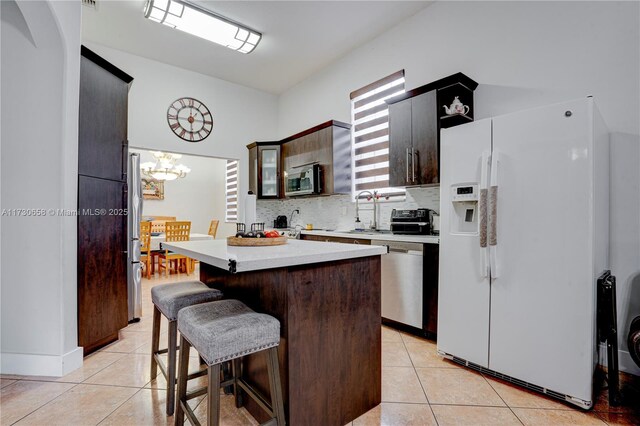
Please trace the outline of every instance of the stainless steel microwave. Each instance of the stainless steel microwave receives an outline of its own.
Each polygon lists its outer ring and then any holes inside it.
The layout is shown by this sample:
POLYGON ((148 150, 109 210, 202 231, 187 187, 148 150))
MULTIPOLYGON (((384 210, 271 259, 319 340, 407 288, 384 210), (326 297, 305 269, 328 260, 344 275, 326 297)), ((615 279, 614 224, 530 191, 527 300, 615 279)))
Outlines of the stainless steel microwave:
POLYGON ((320 165, 316 164, 311 164, 313 165, 302 166, 286 171, 285 176, 285 196, 297 196, 319 194, 322 192, 322 169, 320 165))

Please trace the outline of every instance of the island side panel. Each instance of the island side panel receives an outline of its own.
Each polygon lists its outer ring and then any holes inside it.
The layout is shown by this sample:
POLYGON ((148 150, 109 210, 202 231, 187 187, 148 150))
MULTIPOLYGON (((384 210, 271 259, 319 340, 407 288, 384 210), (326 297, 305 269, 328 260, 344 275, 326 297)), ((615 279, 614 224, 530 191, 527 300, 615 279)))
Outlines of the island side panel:
POLYGON ((332 425, 341 426, 350 422, 381 403, 381 279, 380 256, 371 257, 312 265, 314 268, 290 267, 288 291, 289 309, 289 391, 291 425, 332 425))
MULTIPOLYGON (((287 422, 296 425, 344 425, 379 404, 381 400, 380 270, 380 255, 372 257, 235 274, 204 264, 200 268, 202 281, 225 292, 225 297, 240 299, 255 310, 273 315, 283 323, 279 353, 287 422)), ((244 363, 245 373, 258 388, 267 392, 268 386, 264 358, 255 355, 246 358, 244 363)), ((247 409, 260 421, 267 419, 256 405, 245 399, 247 409)))

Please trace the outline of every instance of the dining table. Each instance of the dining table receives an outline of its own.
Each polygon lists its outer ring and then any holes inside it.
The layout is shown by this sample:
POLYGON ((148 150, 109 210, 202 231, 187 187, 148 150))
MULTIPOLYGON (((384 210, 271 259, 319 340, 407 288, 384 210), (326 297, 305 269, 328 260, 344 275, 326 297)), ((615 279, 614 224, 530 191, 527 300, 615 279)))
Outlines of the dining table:
MULTIPOLYGON (((152 251, 161 249, 160 244, 166 241, 166 237, 165 233, 162 233, 158 235, 152 235, 151 237, 150 248, 152 251)), ((208 234, 194 233, 190 233, 189 241, 206 240, 213 240, 212 236, 208 234)))

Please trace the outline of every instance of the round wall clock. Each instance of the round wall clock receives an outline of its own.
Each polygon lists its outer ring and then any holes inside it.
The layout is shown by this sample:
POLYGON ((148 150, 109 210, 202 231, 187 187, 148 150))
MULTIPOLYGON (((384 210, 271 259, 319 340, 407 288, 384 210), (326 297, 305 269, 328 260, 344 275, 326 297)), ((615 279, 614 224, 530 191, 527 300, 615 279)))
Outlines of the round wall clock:
POLYGON ((167 120, 171 129, 177 136, 186 141, 191 142, 198 142, 203 140, 211 133, 213 126, 213 118, 208 108, 201 102, 196 99, 188 97, 183 97, 173 102, 169 107, 167 113, 167 120))

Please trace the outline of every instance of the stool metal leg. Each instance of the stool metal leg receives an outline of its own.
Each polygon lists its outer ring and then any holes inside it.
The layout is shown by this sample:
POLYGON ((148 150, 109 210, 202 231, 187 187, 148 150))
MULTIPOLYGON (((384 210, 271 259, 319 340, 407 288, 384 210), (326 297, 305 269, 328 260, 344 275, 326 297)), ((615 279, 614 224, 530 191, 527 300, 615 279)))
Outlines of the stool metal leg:
MULTIPOLYGON (((176 371, 176 358, 177 336, 177 321, 169 321, 168 334, 168 354, 167 377, 167 388, 166 411, 167 415, 169 416, 173 415, 175 406, 175 393, 176 371)), ((188 364, 188 358, 187 360, 187 366, 188 364)))
POLYGON ((152 337, 151 360, 151 365, 150 376, 151 380, 155 379, 157 375, 158 365, 154 355, 158 352, 159 348, 160 324, 161 318, 161 314, 158 308, 154 304, 153 315, 152 337))
POLYGON ((183 426, 185 414, 182 404, 187 404, 186 394, 187 388, 187 382, 190 346, 189 342, 183 337, 181 337, 180 348, 180 359, 177 389, 177 406, 174 420, 176 426, 183 426))
POLYGON ((216 364, 208 367, 208 379, 207 412, 207 422, 208 426, 219 426, 220 408, 220 364, 216 364))
POLYGON ((278 348, 274 347, 267 350, 268 360, 268 371, 271 394, 271 405, 278 426, 285 426, 285 420, 283 400, 281 388, 281 384, 279 371, 278 348))

